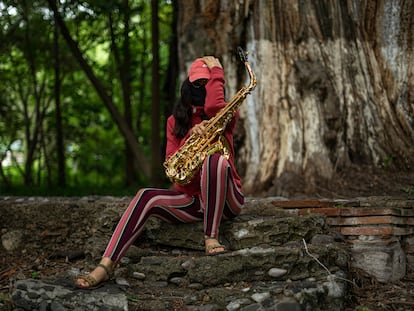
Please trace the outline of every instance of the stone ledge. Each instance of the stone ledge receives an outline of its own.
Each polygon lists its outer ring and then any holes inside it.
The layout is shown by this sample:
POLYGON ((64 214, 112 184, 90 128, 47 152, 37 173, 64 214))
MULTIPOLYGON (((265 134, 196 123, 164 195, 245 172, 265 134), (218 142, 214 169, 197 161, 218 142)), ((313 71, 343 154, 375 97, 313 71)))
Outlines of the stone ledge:
MULTIPOLYGON (((394 221, 403 217, 404 221, 410 218, 414 200, 403 201, 396 199, 373 198, 349 200, 322 200, 290 201, 284 198, 247 198, 246 203, 241 215, 232 221, 224 222, 221 229, 222 237, 230 249, 237 250, 252 248, 257 246, 277 249, 281 247, 291 248, 293 254, 299 248, 302 254, 306 253, 303 248, 302 239, 307 242, 319 240, 327 246, 342 235, 331 234, 336 231, 342 233, 338 228, 369 228, 364 233, 353 231, 345 235, 348 244, 340 244, 343 252, 351 251, 352 259, 349 264, 368 272, 382 282, 397 280, 404 276, 406 267, 405 260, 414 261, 413 252, 414 236, 411 232, 401 236, 394 230, 411 228, 411 219, 402 225, 391 223, 375 224, 372 220, 367 224, 363 221, 371 216, 394 221), (347 212, 353 216, 340 215, 340 220, 320 212, 324 210, 347 212), (345 226, 348 217, 362 218, 361 223, 345 226), (333 220, 338 222, 341 226, 328 225, 333 220), (381 214, 372 215, 375 211, 381 214)), ((40 250, 48 254, 64 249, 82 250, 88 255, 92 262, 98 259, 119 217, 131 198, 88 197, 84 198, 0 198, 0 216, 7 221, 2 222, 2 240, 12 240, 11 245, 19 245, 10 252, 24 251, 27 244, 34 250, 40 250)), ((146 228, 145 241, 150 243, 150 249, 156 244, 169 245, 177 255, 176 247, 198 250, 197 256, 204 258, 202 242, 202 223, 174 226, 151 220, 146 228)), ((153 286, 166 286, 165 291, 189 288, 179 284, 192 283, 192 278, 173 271, 161 280, 142 280, 142 289, 153 290, 153 286)), ((325 288, 322 272, 316 261, 312 262, 309 257, 309 264, 299 261, 299 265, 311 267, 315 273, 303 273, 304 280, 292 275, 288 279, 280 281, 286 285, 294 279, 300 282, 317 282, 317 288, 325 288)), ((280 268, 277 263, 263 264, 263 271, 256 267, 257 275, 245 272, 246 276, 253 275, 251 282, 259 289, 259 278, 272 269, 287 269, 282 260, 280 268)), ((239 299, 250 299, 248 306, 259 308, 269 300, 260 303, 251 297, 255 294, 267 296, 266 291, 249 292, 251 298, 246 298, 240 289, 229 303, 239 304, 239 299)), ((324 263, 329 262, 332 273, 341 270, 342 264, 334 263, 332 257, 324 257, 324 252, 320 250, 314 253, 324 263)), ((214 292, 212 283, 225 289, 227 285, 211 281, 193 296, 202 297, 214 292)), ((146 257, 146 267, 151 270, 155 266, 150 264, 152 257, 141 252, 136 262, 146 257)), ((266 278, 262 286, 271 286, 275 281, 266 278)), ((225 276, 216 271, 217 279, 221 278, 228 283, 231 278, 224 280, 225 276)), ((234 275, 244 283, 242 270, 234 275)), ((184 251, 180 250, 177 256, 190 256, 184 251)), ((290 299, 288 303, 295 301, 293 296, 283 296, 290 299)), ((200 270, 201 278, 209 272, 200 270)), ((191 298, 188 298, 187 306, 192 305, 191 298)), ((311 301, 321 303, 314 296, 311 301)), ((252 257, 249 261, 260 261, 252 257)), ((214 262, 218 258, 208 258, 214 262)), ((264 260, 265 255, 257 257, 264 260)), ((134 267, 132 273, 140 268, 134 267)), ((323 292, 315 292, 318 296, 323 292)), ((212 303, 211 310, 215 308, 212 303)), ((132 262, 128 266, 133 267, 132 262)))
POLYGON ((29 279, 16 281, 15 290, 12 295, 15 306, 15 310, 59 310, 63 311, 67 310, 86 311, 98 310, 117 311, 128 311, 128 301, 124 291, 117 286, 108 284, 100 289, 89 291, 78 289, 74 287, 72 282, 66 279, 58 279, 40 280, 29 279))

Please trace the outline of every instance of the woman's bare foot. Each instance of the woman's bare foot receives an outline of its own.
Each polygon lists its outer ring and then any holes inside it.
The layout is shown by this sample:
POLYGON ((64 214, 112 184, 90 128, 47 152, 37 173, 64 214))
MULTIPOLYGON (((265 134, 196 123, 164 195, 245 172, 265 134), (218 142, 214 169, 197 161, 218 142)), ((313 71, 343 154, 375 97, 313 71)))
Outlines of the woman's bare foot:
POLYGON ((224 245, 220 244, 218 240, 216 238, 205 236, 205 244, 206 254, 209 255, 215 255, 217 254, 226 252, 226 248, 224 245))
POLYGON ((113 269, 113 261, 108 258, 103 258, 101 261, 90 274, 78 276, 75 280, 75 285, 85 289, 89 289, 94 288, 98 286, 109 279, 112 273, 113 269))

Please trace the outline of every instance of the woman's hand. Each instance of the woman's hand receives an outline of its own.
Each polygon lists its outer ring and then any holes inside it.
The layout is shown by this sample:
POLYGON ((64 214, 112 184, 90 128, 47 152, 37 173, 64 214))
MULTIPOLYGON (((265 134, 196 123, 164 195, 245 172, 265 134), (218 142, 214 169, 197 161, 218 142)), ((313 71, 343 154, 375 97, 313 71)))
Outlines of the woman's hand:
POLYGON ((206 120, 203 121, 195 125, 191 128, 190 132, 191 136, 192 134, 196 134, 200 136, 204 136, 206 133, 206 120))
POLYGON ((213 56, 204 56, 202 59, 206 64, 210 70, 214 67, 216 67, 223 68, 218 58, 217 58, 213 56))

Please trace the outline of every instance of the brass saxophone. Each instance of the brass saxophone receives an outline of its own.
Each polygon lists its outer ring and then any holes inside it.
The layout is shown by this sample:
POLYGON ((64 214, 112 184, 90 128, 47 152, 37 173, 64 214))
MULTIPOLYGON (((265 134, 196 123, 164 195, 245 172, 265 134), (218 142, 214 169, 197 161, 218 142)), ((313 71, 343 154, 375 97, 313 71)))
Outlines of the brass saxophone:
POLYGON ((168 178, 173 182, 183 185, 188 184, 199 170, 205 158, 209 155, 219 152, 228 159, 230 155, 227 142, 222 134, 246 96, 254 89, 257 83, 256 78, 247 59, 247 54, 240 46, 238 49, 239 55, 247 70, 249 75, 250 81, 249 85, 241 88, 227 104, 213 117, 207 121, 205 125, 206 131, 205 135, 201 136, 195 133, 189 136, 185 143, 172 155, 167 158, 164 163, 165 171, 168 178))

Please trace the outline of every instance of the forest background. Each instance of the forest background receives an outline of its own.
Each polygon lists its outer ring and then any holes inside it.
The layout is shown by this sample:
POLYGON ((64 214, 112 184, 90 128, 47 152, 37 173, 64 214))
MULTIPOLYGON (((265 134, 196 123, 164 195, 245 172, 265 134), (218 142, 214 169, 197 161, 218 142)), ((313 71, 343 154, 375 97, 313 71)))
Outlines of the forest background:
POLYGON ((257 87, 241 106, 235 141, 238 168, 248 195, 318 196, 375 195, 414 195, 414 131, 414 2, 401 0, 329 1, 212 1, 103 0, 0 1, 1 27, 0 60, 0 195, 89 195, 94 194, 133 195, 138 188, 146 186, 170 187, 162 168, 165 144, 165 122, 179 94, 179 89, 190 62, 201 55, 215 55, 222 60, 226 74, 226 93, 230 99, 246 82, 246 71, 237 56, 237 46, 245 48, 258 81, 257 87))

